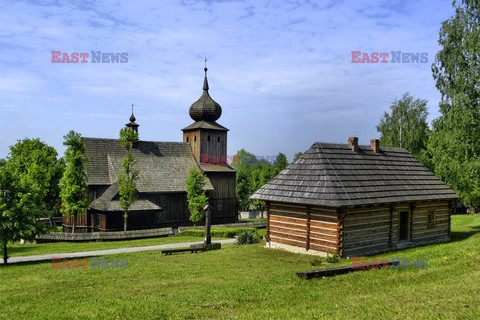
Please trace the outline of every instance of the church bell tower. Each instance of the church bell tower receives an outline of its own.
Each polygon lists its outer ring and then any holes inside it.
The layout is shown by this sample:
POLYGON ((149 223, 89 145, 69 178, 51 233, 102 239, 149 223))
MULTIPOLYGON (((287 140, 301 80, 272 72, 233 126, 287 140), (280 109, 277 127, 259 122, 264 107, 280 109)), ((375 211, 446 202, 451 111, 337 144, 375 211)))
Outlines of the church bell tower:
POLYGON ((192 148, 193 154, 197 162, 201 165, 217 165, 226 166, 228 162, 227 159, 227 135, 228 129, 220 125, 216 122, 220 117, 222 113, 222 109, 220 105, 210 97, 207 76, 208 68, 204 68, 205 75, 203 87, 203 92, 200 98, 190 106, 189 115, 195 122, 183 129, 183 141, 189 143, 192 148))

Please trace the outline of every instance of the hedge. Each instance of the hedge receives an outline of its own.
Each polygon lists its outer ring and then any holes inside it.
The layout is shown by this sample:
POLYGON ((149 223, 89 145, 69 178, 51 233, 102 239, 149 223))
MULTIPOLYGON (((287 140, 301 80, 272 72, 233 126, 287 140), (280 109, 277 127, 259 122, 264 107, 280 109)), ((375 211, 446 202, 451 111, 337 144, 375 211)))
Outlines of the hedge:
MULTIPOLYGON (((211 236, 214 237, 233 238, 243 232, 247 231, 256 232, 256 228, 212 228, 211 231, 211 236)), ((189 229, 181 231, 176 235, 178 236, 204 236, 205 232, 203 229, 189 229)))

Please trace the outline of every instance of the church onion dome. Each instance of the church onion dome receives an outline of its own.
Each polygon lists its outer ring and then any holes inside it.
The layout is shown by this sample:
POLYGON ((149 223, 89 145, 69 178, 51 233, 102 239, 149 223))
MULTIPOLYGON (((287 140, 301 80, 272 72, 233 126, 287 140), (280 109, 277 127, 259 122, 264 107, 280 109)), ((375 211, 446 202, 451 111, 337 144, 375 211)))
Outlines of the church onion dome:
POLYGON ((211 98, 208 92, 209 89, 207 77, 207 68, 204 68, 205 74, 203 89, 203 93, 201 97, 195 102, 190 106, 189 113, 191 118, 196 121, 215 121, 221 117, 222 111, 221 106, 211 98))

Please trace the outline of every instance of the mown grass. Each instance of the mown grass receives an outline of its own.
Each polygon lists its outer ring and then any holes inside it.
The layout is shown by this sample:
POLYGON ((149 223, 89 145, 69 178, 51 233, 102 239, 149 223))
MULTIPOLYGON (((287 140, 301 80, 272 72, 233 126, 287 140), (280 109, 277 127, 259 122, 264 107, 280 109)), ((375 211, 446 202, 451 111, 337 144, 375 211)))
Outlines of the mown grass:
POLYGON ((376 256, 384 258, 399 257, 413 259, 428 259, 428 269, 414 270, 371 270, 322 279, 302 280, 294 272, 316 268, 309 265, 314 257, 263 248, 263 244, 241 246, 227 245, 221 250, 195 254, 180 254, 162 257, 159 252, 143 252, 109 256, 115 259, 128 259, 128 269, 102 270, 52 270, 50 263, 12 265, 0 269, 0 318, 17 319, 75 318, 84 319, 164 319, 168 318, 185 319, 365 319, 381 318, 394 319, 480 319, 480 215, 469 216, 454 216, 452 224, 452 242, 387 253, 376 256))

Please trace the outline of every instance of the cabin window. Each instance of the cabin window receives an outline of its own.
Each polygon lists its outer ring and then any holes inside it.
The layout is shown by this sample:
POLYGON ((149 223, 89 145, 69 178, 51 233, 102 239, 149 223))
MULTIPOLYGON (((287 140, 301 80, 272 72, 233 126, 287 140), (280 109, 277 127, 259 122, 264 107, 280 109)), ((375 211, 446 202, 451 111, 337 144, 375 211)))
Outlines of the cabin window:
POLYGON ((427 212, 427 227, 434 227, 435 225, 435 214, 433 210, 427 212))
POLYGON ((186 137, 186 142, 189 142, 189 137, 186 137))
POLYGON ((220 142, 220 137, 217 137, 217 142, 220 142))
POLYGON ((196 134, 194 137, 194 142, 196 142, 196 134))
POLYGON ((207 141, 210 142, 210 136, 208 134, 207 139, 207 141))

